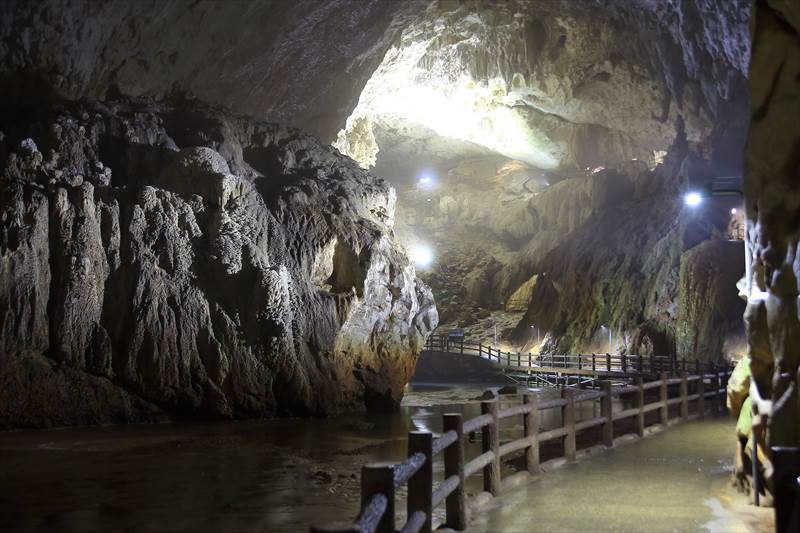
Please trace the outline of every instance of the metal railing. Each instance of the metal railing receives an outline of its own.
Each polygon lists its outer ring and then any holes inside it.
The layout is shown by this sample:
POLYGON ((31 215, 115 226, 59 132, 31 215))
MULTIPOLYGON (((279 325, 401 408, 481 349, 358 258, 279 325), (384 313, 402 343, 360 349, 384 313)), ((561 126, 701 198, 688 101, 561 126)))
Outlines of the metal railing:
POLYGON ((689 375, 683 371, 679 377, 671 377, 664 371, 656 381, 646 382, 638 375, 633 385, 614 388, 610 381, 603 381, 599 390, 583 391, 568 388, 562 390, 560 399, 543 400, 531 393, 522 394, 521 403, 501 410, 499 398, 481 402, 481 415, 464 422, 461 414, 443 414, 443 433, 437 437, 428 432, 410 432, 408 438, 408 458, 399 464, 368 464, 361 468, 361 511, 355 521, 310 527, 311 532, 333 532, 392 533, 396 531, 395 500, 398 489, 407 484, 407 520, 398 530, 405 533, 430 532, 433 528, 433 511, 444 503, 445 509, 444 525, 455 530, 464 530, 467 525, 467 500, 464 481, 472 475, 482 475, 484 490, 496 497, 501 491, 501 459, 512 454, 524 452, 524 470, 531 474, 539 473, 541 443, 561 438, 563 456, 569 461, 575 461, 577 452, 576 434, 602 425, 601 441, 607 448, 614 445, 614 421, 633 418, 633 433, 644 437, 646 413, 658 410, 658 423, 665 425, 670 422, 670 407, 677 405, 679 420, 689 420, 692 404, 697 417, 704 417, 708 399, 714 412, 724 408, 725 387, 731 372, 727 371, 689 375), (500 438, 500 421, 522 416, 523 437, 503 443, 500 438), (552 409, 561 410, 561 426, 547 431, 540 431, 540 413, 552 409), (468 461, 465 456, 466 435, 481 431, 481 453, 468 461), (576 420, 576 405, 585 402, 600 402, 600 416, 576 420), (444 468, 443 478, 436 483, 433 474, 433 459, 443 454, 444 468), (632 407, 614 411, 613 398, 630 397, 632 407))

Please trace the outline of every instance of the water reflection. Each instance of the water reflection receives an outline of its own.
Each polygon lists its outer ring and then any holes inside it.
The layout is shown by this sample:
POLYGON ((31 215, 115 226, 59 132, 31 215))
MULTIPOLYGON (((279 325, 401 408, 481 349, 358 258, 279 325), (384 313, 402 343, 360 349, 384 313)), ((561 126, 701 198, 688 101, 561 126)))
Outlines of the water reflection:
MULTIPOLYGON (((413 430, 441 432, 444 412, 461 412, 467 418, 479 415, 481 387, 428 387, 410 390, 399 414, 360 414, 334 419, 301 419, 78 429, 8 433, 0 435, 0 531, 34 531, 43 530, 76 531, 306 531, 309 524, 352 517, 357 509, 359 468, 366 461, 400 461, 406 454, 406 434, 413 430)), ((504 423, 501 438, 513 438, 521 433, 521 419, 504 423)), ((555 409, 543 418, 543 430, 560 424, 559 414, 555 409)), ((471 478, 467 491, 476 492, 480 489, 480 478, 471 478)), ((467 446, 467 456, 480 453, 478 441, 467 446)), ((439 461, 433 467, 439 474, 444 469, 439 461)), ((540 393, 546 397, 558 393, 551 390, 540 393)))

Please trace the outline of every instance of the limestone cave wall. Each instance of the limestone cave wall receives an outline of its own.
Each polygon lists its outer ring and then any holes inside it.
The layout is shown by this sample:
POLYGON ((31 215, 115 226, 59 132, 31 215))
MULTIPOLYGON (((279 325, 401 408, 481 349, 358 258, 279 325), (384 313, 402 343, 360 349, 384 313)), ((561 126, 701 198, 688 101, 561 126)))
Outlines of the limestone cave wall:
POLYGON ((297 130, 230 114, 192 100, 160 104, 125 101, 42 102, 28 118, 3 116, 0 120, 0 341, 0 426, 12 427, 156 420, 168 417, 253 417, 283 414, 325 414, 358 407, 390 408, 397 405, 427 334, 436 327, 437 315, 430 290, 415 276, 414 267, 393 236, 395 193, 390 184, 365 172, 352 161, 297 130))
POLYGON ((800 237, 800 128, 796 119, 800 114, 800 6, 793 2, 757 0, 753 16, 753 53, 750 68, 750 85, 752 109, 746 152, 747 241, 750 264, 747 308, 745 317, 754 385, 749 390, 759 413, 770 415, 766 442, 771 446, 800 447, 800 376, 800 325, 798 305, 800 292, 800 253, 797 248, 800 237))
MULTIPOLYGON (((10 179, 8 249, 17 254, 21 234, 38 242, 35 252, 6 264, 8 318, 2 326, 8 349, 60 361, 57 373, 79 371, 79 379, 105 378, 120 405, 135 402, 233 415, 256 411, 320 412, 312 390, 338 404, 395 402, 413 358, 405 358, 437 321, 426 282, 432 287, 446 327, 471 326, 525 347, 537 333, 544 351, 615 350, 713 359, 738 350, 724 347, 738 335, 740 303, 732 283, 742 275, 741 243, 727 242, 728 204, 689 211, 682 206, 683 193, 719 175, 739 175, 748 114, 747 71, 750 57, 748 0, 625 0, 457 1, 327 0, 218 2, 181 0, 126 2, 7 0, 0 11, 0 109, 4 118, 0 162, 12 155, 26 177, 10 179), (235 327, 210 319, 226 360, 245 345, 269 355, 252 364, 276 393, 233 385, 228 368, 186 374, 147 360, 145 353, 162 351, 148 325, 131 348, 124 334, 141 315, 147 324, 179 324, 180 298, 150 315, 128 310, 115 327, 107 283, 126 298, 140 297, 122 259, 177 240, 179 249, 146 256, 168 272, 177 269, 189 285, 220 275, 225 280, 254 263, 281 287, 292 279, 288 308, 259 313, 243 300, 220 306, 235 327), (97 186, 84 170, 60 168, 61 152, 78 153, 85 148, 52 140, 50 103, 89 97, 91 109, 66 111, 87 133, 96 128, 97 108, 107 130, 87 147, 112 177, 97 186), (355 164, 295 131, 274 125, 284 141, 253 140, 249 125, 265 119, 303 128, 397 187, 397 225, 388 219, 394 205, 393 188, 357 172, 355 164), (225 185, 207 185, 190 169, 176 169, 174 150, 212 148, 228 166, 214 167, 225 185), (242 242, 252 239, 251 217, 269 219, 286 248, 264 262, 242 242), (436 263, 416 279, 400 249, 423 241, 435 247, 436 263), (195 195, 222 212, 249 197, 258 205, 227 219, 192 201, 195 195), (367 304, 381 264, 391 280, 389 293, 367 304), (283 315, 297 308, 321 313, 322 320, 297 326, 283 315), (194 97, 256 117, 250 123, 198 104, 194 97), (52 302, 72 302, 76 290, 94 303, 79 304, 81 320, 52 302), (182 377, 143 393, 145 382, 162 371, 182 377), (178 229, 159 226, 135 240, 123 237, 168 216, 178 229), (293 331, 281 350, 260 335, 270 330, 293 331), (74 246, 100 231, 103 251, 82 252, 74 246), (438 177, 435 190, 416 186, 423 170, 438 177), (85 231, 80 209, 105 213, 85 231), (87 273, 78 284, 74 257, 85 254, 87 273), (180 114, 163 101, 192 102, 180 114), (373 324, 353 323, 361 315, 385 317, 373 324), (60 175, 42 177, 39 167, 47 162, 60 175), (139 102, 123 109, 97 102, 125 101, 139 102), (144 210, 141 220, 125 214, 135 206, 144 210), (329 391, 324 372, 342 391, 329 391), (329 205, 321 214, 309 205, 329 205), (88 180, 94 190, 78 193, 88 180)), ((227 299, 250 285, 232 281, 216 297, 199 287, 213 318, 214 298, 227 299)), ((183 362, 217 350, 179 348, 183 362)), ((260 298, 283 293, 271 285, 260 298)))

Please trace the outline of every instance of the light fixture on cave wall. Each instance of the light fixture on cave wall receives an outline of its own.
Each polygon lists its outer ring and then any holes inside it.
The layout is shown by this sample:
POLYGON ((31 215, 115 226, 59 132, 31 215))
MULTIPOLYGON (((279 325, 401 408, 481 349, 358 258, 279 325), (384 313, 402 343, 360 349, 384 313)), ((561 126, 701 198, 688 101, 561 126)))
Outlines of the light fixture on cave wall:
POLYGON ((416 243, 408 246, 409 256, 416 267, 419 269, 425 270, 429 268, 434 264, 435 258, 435 254, 433 248, 428 245, 421 243, 416 243))
POLYGON ((416 184, 418 189, 426 191, 430 191, 435 189, 438 185, 438 178, 435 172, 431 170, 428 169, 421 171, 417 177, 416 184))

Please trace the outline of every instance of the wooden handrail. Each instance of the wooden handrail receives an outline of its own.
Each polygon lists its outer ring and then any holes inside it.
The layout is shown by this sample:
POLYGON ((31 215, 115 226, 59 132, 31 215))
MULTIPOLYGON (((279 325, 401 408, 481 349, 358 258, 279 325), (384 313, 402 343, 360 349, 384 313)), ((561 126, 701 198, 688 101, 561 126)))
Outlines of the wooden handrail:
POLYGON ((707 398, 714 412, 723 406, 729 370, 715 371, 711 374, 689 375, 686 370, 679 370, 680 377, 669 379, 666 368, 656 380, 645 383, 640 375, 634 376, 634 385, 615 387, 608 381, 600 381, 600 390, 581 392, 571 388, 561 389, 562 398, 540 401, 537 396, 529 393, 522 395, 522 402, 500 410, 498 399, 481 402, 481 415, 466 421, 457 413, 444 415, 442 434, 436 438, 429 432, 409 432, 408 458, 396 465, 370 464, 362 467, 361 484, 361 511, 354 522, 328 524, 309 528, 313 532, 344 533, 365 532, 386 533, 395 531, 395 496, 398 489, 407 485, 407 520, 399 530, 404 533, 430 533, 433 529, 433 510, 444 502, 446 507, 445 526, 455 530, 464 530, 467 524, 465 478, 482 472, 484 489, 496 497, 501 491, 501 458, 524 450, 525 468, 531 474, 539 473, 539 455, 541 443, 556 439, 563 439, 563 455, 569 462, 577 457, 576 434, 591 428, 602 425, 602 443, 609 448, 614 445, 614 421, 635 416, 634 432, 644 436, 645 412, 659 411, 658 423, 666 426, 670 421, 670 407, 679 406, 679 420, 688 420, 692 404, 697 418, 705 415, 707 398), (499 438, 501 420, 523 416, 523 436, 501 444, 499 438), (540 412, 551 409, 560 409, 561 426, 540 432, 540 412), (481 430, 482 452, 467 462, 465 458, 465 444, 469 434, 481 430), (576 403, 600 401, 600 415, 584 420, 576 420, 576 403), (444 457, 444 478, 436 485, 433 478, 433 460, 442 453, 444 457), (634 393, 631 407, 615 411, 612 399, 634 393), (658 388, 657 398, 644 392, 658 388))
POLYGON ((451 430, 446 432, 441 436, 433 441, 432 451, 432 455, 436 456, 440 453, 451 444, 455 442, 459 438, 455 430, 451 430))
POLYGON ((403 462, 395 466, 394 473, 394 483, 395 489, 399 488, 405 485, 408 481, 426 462, 426 458, 424 453, 418 452, 411 456, 403 462))
MULTIPOLYGON (((425 345, 426 349, 485 357, 503 366, 522 371, 540 369, 550 370, 561 369, 575 369, 581 376, 588 372, 596 375, 609 374, 622 374, 626 376, 641 375, 655 375, 665 371, 676 377, 682 371, 688 371, 686 358, 679 360, 675 356, 630 354, 540 354, 535 357, 530 353, 524 354, 502 350, 460 337, 449 337, 445 335, 435 335, 429 337, 425 345), (527 364, 523 366, 523 359, 527 364)), ((695 360, 694 374, 707 373, 717 373, 720 369, 717 363, 695 360)), ((720 370, 728 373, 732 370, 731 366, 720 370)), ((669 384, 678 384, 677 380, 669 384)))
POLYGON ((471 433, 488 425, 492 423, 493 419, 492 419, 491 415, 485 414, 478 417, 472 419, 464 423, 464 432, 471 433))

